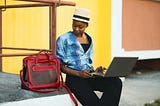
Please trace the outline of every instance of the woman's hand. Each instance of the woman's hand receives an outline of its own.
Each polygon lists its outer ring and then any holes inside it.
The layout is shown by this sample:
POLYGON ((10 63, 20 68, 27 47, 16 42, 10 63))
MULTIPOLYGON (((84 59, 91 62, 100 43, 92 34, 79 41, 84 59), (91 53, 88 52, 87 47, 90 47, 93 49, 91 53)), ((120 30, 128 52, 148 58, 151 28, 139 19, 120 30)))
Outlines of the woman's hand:
POLYGON ((96 68, 95 72, 104 73, 106 69, 105 67, 101 66, 100 66, 96 68))
POLYGON ((61 64, 61 71, 64 73, 75 76, 83 78, 89 78, 93 77, 92 74, 91 75, 88 71, 89 69, 84 70, 80 71, 74 70, 70 68, 63 64, 61 64))
POLYGON ((85 78, 92 78, 93 77, 91 73, 87 72, 87 70, 81 70, 83 71, 78 71, 78 77, 85 78))

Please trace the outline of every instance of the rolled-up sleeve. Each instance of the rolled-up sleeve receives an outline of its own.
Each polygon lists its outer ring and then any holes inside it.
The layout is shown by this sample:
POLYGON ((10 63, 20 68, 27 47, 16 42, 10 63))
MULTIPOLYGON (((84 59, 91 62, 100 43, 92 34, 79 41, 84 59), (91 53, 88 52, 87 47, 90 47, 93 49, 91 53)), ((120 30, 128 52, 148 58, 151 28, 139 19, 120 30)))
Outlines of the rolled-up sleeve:
POLYGON ((64 45, 64 40, 59 37, 56 42, 56 55, 59 60, 60 58, 61 63, 67 63, 63 60, 65 60, 65 52, 64 48, 65 50, 64 45))

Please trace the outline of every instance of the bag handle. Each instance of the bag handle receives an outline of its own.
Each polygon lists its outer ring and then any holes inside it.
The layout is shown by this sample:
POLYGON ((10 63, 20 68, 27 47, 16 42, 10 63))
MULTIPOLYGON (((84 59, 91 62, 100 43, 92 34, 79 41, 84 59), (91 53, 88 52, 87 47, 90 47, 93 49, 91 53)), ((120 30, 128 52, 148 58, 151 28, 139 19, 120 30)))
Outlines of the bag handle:
POLYGON ((51 53, 49 50, 41 50, 35 55, 37 55, 36 58, 36 63, 38 63, 38 59, 40 58, 37 58, 41 55, 46 55, 44 56, 48 57, 49 64, 51 59, 51 57, 50 59, 51 55, 50 57, 51 53))

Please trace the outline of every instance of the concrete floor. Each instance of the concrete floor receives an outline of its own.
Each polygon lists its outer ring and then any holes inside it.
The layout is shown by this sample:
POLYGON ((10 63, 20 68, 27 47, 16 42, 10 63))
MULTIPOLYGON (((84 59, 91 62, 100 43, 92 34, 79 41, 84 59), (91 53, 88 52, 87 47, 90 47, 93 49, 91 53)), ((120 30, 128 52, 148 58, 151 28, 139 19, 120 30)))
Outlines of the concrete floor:
POLYGON ((144 106, 145 103, 150 103, 154 101, 155 99, 160 98, 160 71, 152 70, 142 70, 140 71, 136 71, 133 73, 128 77, 127 77, 123 83, 123 89, 121 97, 120 106, 144 106))
POLYGON ((49 96, 53 96, 57 95, 66 94, 66 93, 65 89, 62 89, 53 93, 40 93, 32 92, 27 90, 21 89, 21 83, 19 77, 20 76, 15 74, 1 73, 0 71, 0 104, 2 103, 16 101, 24 100, 34 98, 45 97, 49 96))
MULTIPOLYGON (((146 103, 152 102, 153 101, 158 98, 160 98, 160 91, 159 93, 160 87, 160 70, 142 70, 138 71, 135 71, 129 76, 125 78, 125 81, 123 81, 123 88, 121 97, 120 104, 119 106, 142 106, 146 103)), ((4 73, 0 73, 0 95, 0 103, 10 102, 15 101, 26 100, 26 99, 42 97, 51 96, 65 93, 65 91, 56 92, 53 94, 41 94, 35 93, 28 91, 20 89, 20 84, 19 75, 8 74, 4 73)))

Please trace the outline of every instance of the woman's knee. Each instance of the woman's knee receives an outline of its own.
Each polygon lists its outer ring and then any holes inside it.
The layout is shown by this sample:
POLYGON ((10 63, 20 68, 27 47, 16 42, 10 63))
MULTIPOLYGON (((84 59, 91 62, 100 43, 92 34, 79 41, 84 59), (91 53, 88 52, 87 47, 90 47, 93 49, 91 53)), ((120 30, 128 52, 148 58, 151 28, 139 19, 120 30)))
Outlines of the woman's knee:
POLYGON ((116 88, 121 89, 122 89, 122 80, 119 78, 115 78, 114 84, 116 88))
POLYGON ((120 78, 116 77, 112 78, 110 78, 110 82, 109 80, 110 86, 111 86, 115 88, 121 89, 122 87, 122 82, 120 78))

